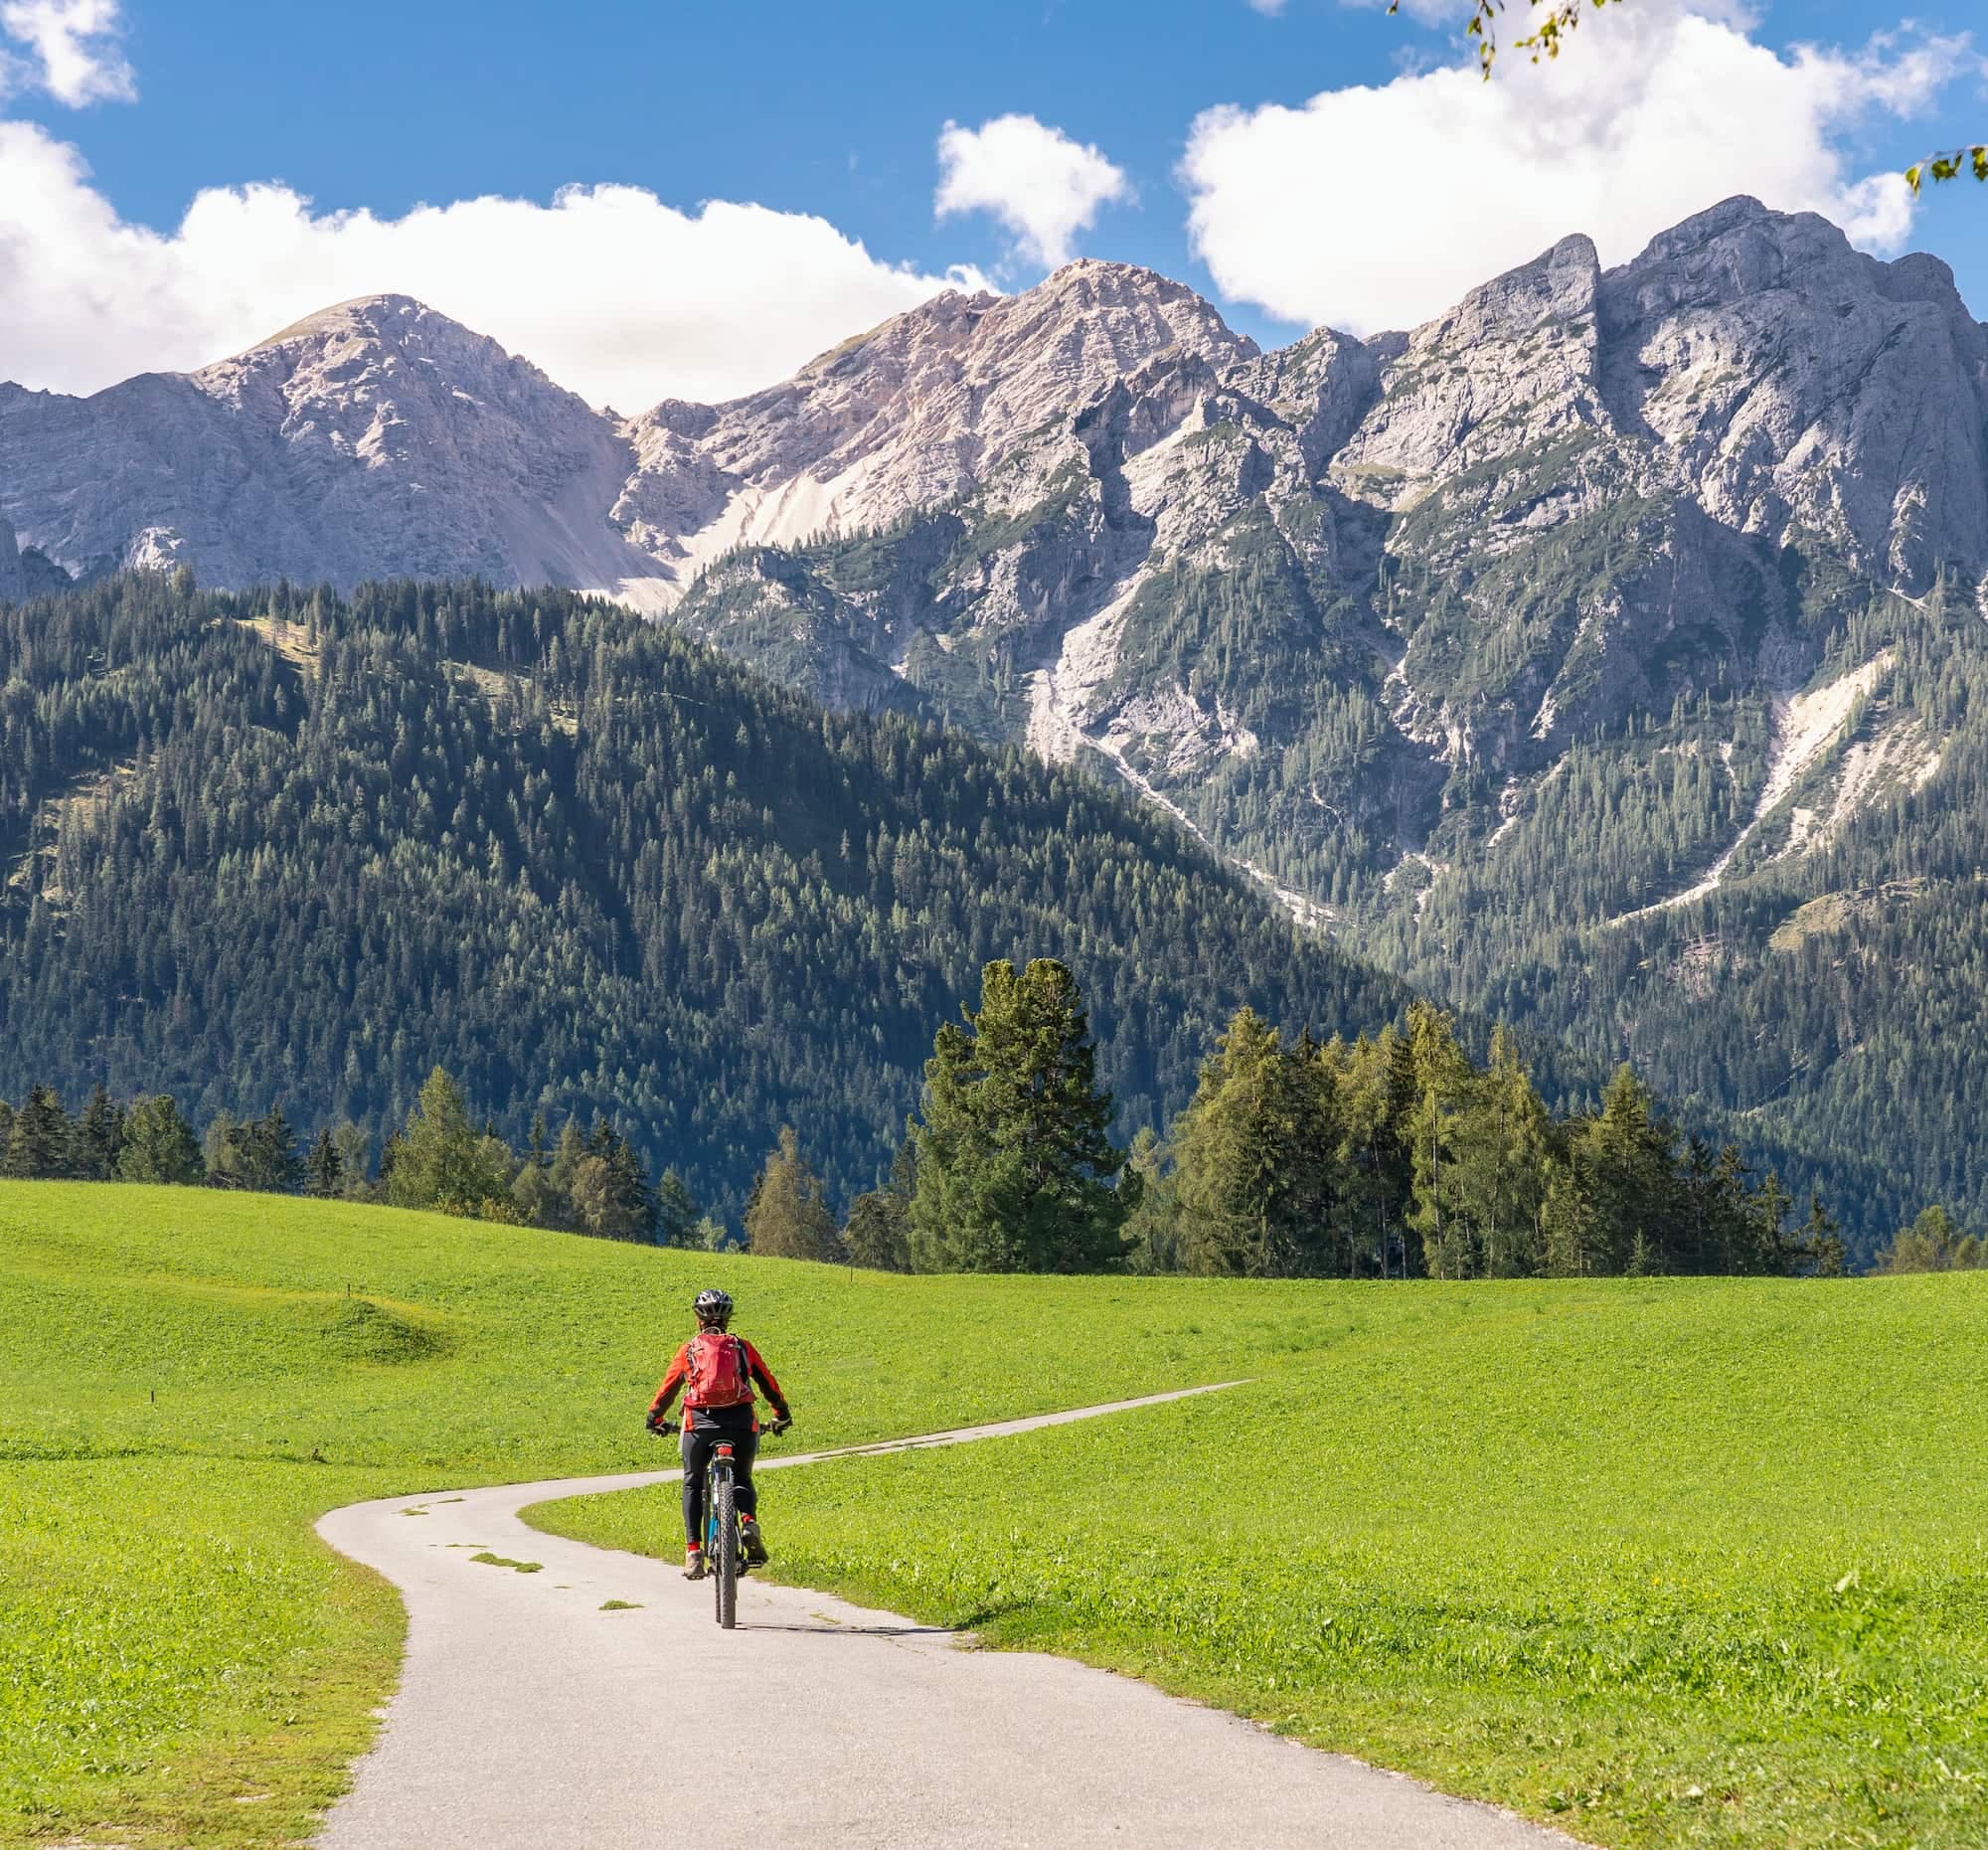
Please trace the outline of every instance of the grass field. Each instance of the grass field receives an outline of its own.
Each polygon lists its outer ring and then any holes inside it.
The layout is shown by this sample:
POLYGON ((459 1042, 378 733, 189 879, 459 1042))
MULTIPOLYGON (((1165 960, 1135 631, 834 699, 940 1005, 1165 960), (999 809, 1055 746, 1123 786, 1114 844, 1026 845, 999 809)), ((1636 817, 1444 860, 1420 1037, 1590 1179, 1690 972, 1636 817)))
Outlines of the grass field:
MULTIPOLYGON (((697 1282, 723 1280, 792 1395, 810 1448, 1245 1375, 1260 1383, 1237 1394, 958 1451, 827 1464, 768 1479, 768 1528, 786 1576, 1146 1673, 1303 1734, 1559 1820, 1597 1843, 1978 1845, 1988 1841, 1988 1456, 1979 1408, 1988 1348, 1988 1274, 1828 1284, 1761 1281, 1466 1286, 1256 1286, 1170 1280, 895 1279, 771 1262, 683 1257, 387 1211, 183 1191, 0 1183, 0 1842, 274 1846, 306 1836, 393 1683, 402 1620, 390 1591, 317 1545, 309 1521, 338 1503, 440 1486, 662 1464, 638 1420, 697 1282)), ((543 1505, 536 1519, 626 1547, 674 1543, 673 1492, 543 1505)))
MULTIPOLYGON (((1988 1845, 1988 1276, 1832 1283, 1705 1280, 1446 1286, 1326 1285, 1295 1299, 1264 1294, 1304 1340, 1276 1375, 1243 1392, 969 1449, 836 1462, 768 1480, 766 1524, 780 1576, 978 1632, 991 1643, 1070 1652, 1242 1711, 1284 1731, 1512 1806, 1604 1845, 1988 1845)), ((644 1491, 538 1506, 530 1521, 619 1547, 651 1550, 668 1536, 669 1494, 644 1491)))
POLYGON ((740 1293, 743 1326, 763 1343, 802 1413, 797 1442, 829 1445, 1073 1405, 1234 1373, 1239 1341, 1259 1370, 1297 1336, 1296 1298, 1229 1290, 1157 1293, 1123 1282, 888 1279, 819 1267, 677 1255, 394 1211, 182 1190, 0 1182, 0 1844, 77 1839, 155 1846, 285 1844, 305 1834, 371 1733, 371 1711, 394 1685, 403 1621, 392 1591, 322 1549, 309 1530, 317 1513, 357 1499, 454 1484, 667 1465, 674 1457, 641 1433, 640 1414, 685 1325, 688 1296, 714 1278, 740 1293))

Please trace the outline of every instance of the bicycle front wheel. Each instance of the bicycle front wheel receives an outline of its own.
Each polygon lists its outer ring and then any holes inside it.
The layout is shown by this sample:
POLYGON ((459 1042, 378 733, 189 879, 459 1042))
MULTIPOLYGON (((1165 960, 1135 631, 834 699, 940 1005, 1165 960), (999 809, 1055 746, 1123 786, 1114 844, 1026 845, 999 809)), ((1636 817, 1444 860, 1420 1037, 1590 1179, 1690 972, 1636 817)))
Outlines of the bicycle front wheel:
POLYGON ((726 1629, 736 1628, 738 1575, 740 1560, 740 1538, 734 1479, 730 1469, 719 1469, 713 1489, 715 1536, 715 1556, 711 1564, 715 1572, 716 1614, 719 1625, 726 1629))

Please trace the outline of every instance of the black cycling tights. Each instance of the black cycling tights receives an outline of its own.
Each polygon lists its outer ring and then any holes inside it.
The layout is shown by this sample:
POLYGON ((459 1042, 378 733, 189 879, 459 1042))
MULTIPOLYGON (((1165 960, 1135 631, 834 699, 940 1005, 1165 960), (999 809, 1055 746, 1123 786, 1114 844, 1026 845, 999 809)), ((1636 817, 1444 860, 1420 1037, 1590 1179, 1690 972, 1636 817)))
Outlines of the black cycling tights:
POLYGON ((741 1515, 756 1515, 756 1493, 751 1472, 758 1444, 755 1431, 733 1432, 717 1429, 693 1430, 686 1427, 681 1436, 680 1447, 684 1465, 682 1507, 688 1546, 702 1547, 704 1541, 706 1473, 713 1448, 722 1441, 733 1446, 736 1503, 741 1515))

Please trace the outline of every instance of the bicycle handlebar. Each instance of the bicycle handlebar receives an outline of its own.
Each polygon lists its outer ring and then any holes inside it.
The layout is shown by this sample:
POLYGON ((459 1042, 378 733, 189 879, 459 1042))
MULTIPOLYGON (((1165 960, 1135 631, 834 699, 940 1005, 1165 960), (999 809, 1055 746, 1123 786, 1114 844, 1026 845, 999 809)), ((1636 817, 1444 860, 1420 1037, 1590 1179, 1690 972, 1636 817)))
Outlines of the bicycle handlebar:
MULTIPOLYGON (((646 1423, 646 1429, 652 1436, 673 1436, 682 1430, 682 1423, 666 1420, 660 1422, 646 1423)), ((791 1416, 772 1420, 759 1429, 761 1432, 776 1435, 784 1433, 792 1425, 791 1416)))

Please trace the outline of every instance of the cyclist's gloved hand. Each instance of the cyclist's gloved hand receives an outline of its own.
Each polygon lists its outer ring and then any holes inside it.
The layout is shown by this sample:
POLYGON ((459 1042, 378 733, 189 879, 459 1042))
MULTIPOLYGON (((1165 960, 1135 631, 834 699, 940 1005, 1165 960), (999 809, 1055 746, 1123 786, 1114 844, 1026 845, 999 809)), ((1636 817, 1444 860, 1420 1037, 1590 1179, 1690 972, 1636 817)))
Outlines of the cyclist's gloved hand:
POLYGON ((646 1428, 650 1432, 662 1435, 668 1435, 677 1430, 675 1424, 667 1419, 656 1415, 649 1415, 645 1421, 646 1428))
POLYGON ((783 1412, 775 1416, 770 1426, 770 1430, 776 1435, 783 1433, 792 1426, 792 1419, 790 1414, 783 1412))

